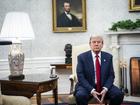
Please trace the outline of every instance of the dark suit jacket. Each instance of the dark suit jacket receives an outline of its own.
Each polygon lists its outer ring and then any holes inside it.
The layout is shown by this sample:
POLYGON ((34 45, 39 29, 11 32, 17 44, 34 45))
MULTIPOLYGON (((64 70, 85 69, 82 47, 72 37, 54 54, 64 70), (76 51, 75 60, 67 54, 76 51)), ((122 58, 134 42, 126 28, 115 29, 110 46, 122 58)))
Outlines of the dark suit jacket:
POLYGON ((77 17, 72 14, 71 13, 72 19, 71 21, 68 17, 67 17, 65 13, 63 13, 58 17, 57 22, 57 27, 81 27, 82 26, 81 23, 77 18, 77 17))
MULTIPOLYGON (((85 52, 79 55, 78 57, 77 72, 78 82, 75 88, 77 88, 74 90, 76 90, 81 87, 85 88, 89 93, 90 93, 93 88, 95 88, 95 78, 94 65, 92 57, 92 55, 91 51, 86 51, 88 52, 85 52)), ((112 55, 108 53, 102 51, 101 54, 101 83, 102 87, 105 87, 109 89, 113 85, 114 79, 115 78, 114 73, 112 61, 112 55)))

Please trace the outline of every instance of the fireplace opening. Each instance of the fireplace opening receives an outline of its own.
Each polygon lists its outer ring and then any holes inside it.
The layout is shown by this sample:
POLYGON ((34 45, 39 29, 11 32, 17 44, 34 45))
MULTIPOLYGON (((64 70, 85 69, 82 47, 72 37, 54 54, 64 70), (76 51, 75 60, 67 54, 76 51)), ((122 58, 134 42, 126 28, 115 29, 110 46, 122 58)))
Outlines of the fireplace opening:
POLYGON ((134 96, 140 96, 140 57, 131 57, 130 60, 130 77, 131 91, 131 95, 134 96))

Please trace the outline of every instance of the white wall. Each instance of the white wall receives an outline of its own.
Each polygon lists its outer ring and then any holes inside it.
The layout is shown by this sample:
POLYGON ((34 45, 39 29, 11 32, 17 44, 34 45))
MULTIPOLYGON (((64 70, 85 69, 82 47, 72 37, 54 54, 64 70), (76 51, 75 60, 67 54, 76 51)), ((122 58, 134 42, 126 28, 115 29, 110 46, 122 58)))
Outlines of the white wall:
MULTIPOLYGON (((115 22, 119 20, 128 19, 134 19, 134 20, 140 17, 140 13, 138 12, 129 13, 128 10, 128 1, 130 0, 86 0, 87 4, 87 32, 71 33, 53 33, 52 30, 52 0, 0 0, 0 31, 4 20, 5 14, 10 11, 23 11, 28 13, 31 18, 32 23, 35 34, 35 40, 31 41, 24 41, 23 44, 23 49, 25 53, 26 58, 25 61, 25 67, 26 71, 24 71, 29 73, 38 72, 49 72, 47 71, 46 71, 50 63, 63 63, 64 61, 65 54, 64 49, 65 44, 70 43, 73 45, 77 45, 85 43, 88 43, 89 37, 89 36, 94 34, 96 33, 105 36, 105 42, 106 48, 108 44, 109 46, 109 39, 107 35, 103 35, 105 30, 107 30, 111 26, 112 22, 115 22)), ((7 71, 9 74, 9 70, 7 59, 8 52, 9 50, 9 46, 0 46, 0 72, 1 70, 0 75, 2 76, 7 75, 7 71)))
MULTIPOLYGON (((134 12, 136 13, 129 13, 128 10, 128 0, 103 0, 105 1, 99 0, 86 0, 87 4, 87 32, 77 33, 53 33, 52 30, 52 0, 0 0, 0 30, 6 13, 10 11, 24 11, 28 13, 30 15, 33 26, 33 28, 35 32, 35 40, 33 41, 24 41, 23 46, 24 51, 26 55, 26 58, 45 57, 65 56, 64 55, 64 46, 66 43, 70 43, 73 45, 77 45, 83 43, 88 43, 88 40, 89 36, 95 33, 102 33, 110 27, 111 23, 122 19, 134 19, 139 18, 140 14, 140 13, 134 12)), ((9 47, 0 47, 0 55, 1 59, 7 59, 7 55, 9 47)))

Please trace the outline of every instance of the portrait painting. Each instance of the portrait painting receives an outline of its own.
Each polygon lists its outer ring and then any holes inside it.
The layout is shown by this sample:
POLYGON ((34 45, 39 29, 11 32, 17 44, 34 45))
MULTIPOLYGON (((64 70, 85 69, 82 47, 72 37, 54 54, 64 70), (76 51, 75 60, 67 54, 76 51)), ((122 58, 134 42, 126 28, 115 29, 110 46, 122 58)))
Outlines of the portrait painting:
POLYGON ((140 0, 129 0, 129 11, 131 12, 132 11, 136 11, 134 12, 139 11, 140 11, 140 0))
POLYGON ((82 32, 86 31, 87 28, 86 23, 86 0, 52 0, 53 2, 52 1, 53 15, 53 32, 82 32))

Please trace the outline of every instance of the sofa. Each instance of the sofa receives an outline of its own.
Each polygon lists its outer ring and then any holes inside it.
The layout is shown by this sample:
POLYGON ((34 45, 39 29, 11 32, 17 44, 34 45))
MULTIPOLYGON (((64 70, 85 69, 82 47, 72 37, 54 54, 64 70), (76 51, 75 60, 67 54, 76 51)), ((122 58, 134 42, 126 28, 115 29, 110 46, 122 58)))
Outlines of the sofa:
POLYGON ((31 105, 31 103, 30 99, 27 98, 23 96, 16 96, 4 95, 0 95, 0 105, 31 105))

